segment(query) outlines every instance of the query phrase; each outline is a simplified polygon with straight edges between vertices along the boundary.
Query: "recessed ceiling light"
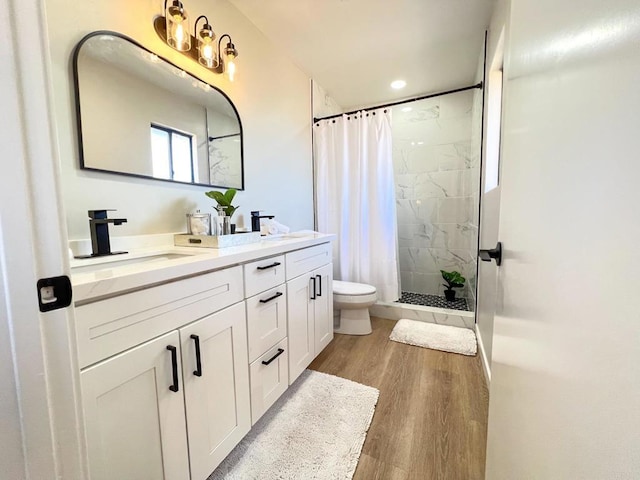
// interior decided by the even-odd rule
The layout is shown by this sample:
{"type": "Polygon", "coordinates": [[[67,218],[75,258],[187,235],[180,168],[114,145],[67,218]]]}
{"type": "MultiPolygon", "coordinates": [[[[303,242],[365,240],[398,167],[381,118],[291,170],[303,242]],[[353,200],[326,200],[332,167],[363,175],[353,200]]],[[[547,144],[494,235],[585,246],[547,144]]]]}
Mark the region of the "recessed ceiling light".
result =
{"type": "Polygon", "coordinates": [[[392,82],[390,86],[394,89],[401,89],[405,87],[406,85],[406,81],[402,80],[396,80],[392,82]]]}
{"type": "Polygon", "coordinates": [[[405,112],[410,112],[412,109],[412,107],[405,107],[400,111],[405,112]]]}

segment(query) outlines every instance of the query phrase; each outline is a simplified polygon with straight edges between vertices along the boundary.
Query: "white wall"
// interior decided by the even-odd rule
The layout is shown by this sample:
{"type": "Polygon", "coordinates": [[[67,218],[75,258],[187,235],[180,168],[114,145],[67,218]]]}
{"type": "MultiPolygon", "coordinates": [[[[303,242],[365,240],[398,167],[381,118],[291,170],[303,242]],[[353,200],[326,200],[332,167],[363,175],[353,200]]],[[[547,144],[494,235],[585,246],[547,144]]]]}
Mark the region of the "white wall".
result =
{"type": "Polygon", "coordinates": [[[81,91],[83,146],[86,167],[153,176],[153,168],[150,135],[150,125],[155,124],[193,135],[198,157],[206,166],[200,173],[205,182],[208,174],[207,129],[207,114],[205,108],[189,101],[136,76],[90,57],[82,59],[80,84],[81,91]]]}
{"type": "Polygon", "coordinates": [[[189,0],[187,7],[193,20],[200,14],[207,15],[216,31],[230,33],[239,52],[237,76],[234,83],[230,83],[222,76],[213,74],[164,44],[156,35],[151,21],[162,11],[162,1],[140,0],[135,2],[98,0],[82,2],[67,0],[45,0],[51,49],[52,70],[61,160],[63,198],[70,239],[88,238],[87,209],[116,208],[118,216],[129,218],[129,223],[111,229],[113,235],[130,235],[185,231],[185,214],[199,208],[203,211],[211,211],[215,202],[204,196],[207,187],[195,187],[79,170],[71,68],[71,56],[74,47],[83,36],[92,31],[106,29],[123,33],[176,64],[226,92],[238,108],[244,131],[245,190],[236,197],[240,209],[234,218],[239,225],[249,225],[249,210],[263,210],[294,229],[313,228],[312,162],[311,157],[311,106],[309,78],[286,58],[237,10],[225,0],[189,0]]]}
{"type": "MultiPolygon", "coordinates": [[[[493,330],[495,306],[494,298],[495,292],[495,263],[477,262],[478,270],[478,283],[477,326],[488,365],[484,367],[490,367],[492,355],[493,330]],[[484,303],[488,300],[491,305],[484,303]]],[[[480,237],[480,246],[485,249],[494,247],[497,240],[500,205],[500,195],[496,189],[492,194],[482,193],[480,237]]],[[[486,78],[489,78],[490,63],[496,54],[501,33],[504,29],[506,39],[508,34],[508,20],[510,9],[510,0],[499,0],[496,5],[488,31],[487,44],[487,53],[486,78]]],[[[488,109],[485,107],[483,114],[484,131],[483,146],[483,159],[486,160],[487,144],[487,135],[488,109]]],[[[484,170],[487,165],[482,165],[484,170]]],[[[478,60],[483,63],[483,59],[478,60]]]]}
{"type": "Polygon", "coordinates": [[[313,109],[313,115],[315,118],[319,118],[344,112],[344,110],[326,90],[320,85],[314,81],[312,83],[313,109]]]}

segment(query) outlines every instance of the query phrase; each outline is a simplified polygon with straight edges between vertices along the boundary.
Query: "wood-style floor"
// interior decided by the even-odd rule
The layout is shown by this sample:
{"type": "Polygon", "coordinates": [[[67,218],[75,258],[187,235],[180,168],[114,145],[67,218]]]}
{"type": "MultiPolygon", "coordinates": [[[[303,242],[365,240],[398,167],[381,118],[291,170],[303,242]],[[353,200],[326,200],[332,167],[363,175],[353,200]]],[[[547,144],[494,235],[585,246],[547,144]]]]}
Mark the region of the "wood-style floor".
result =
{"type": "Polygon", "coordinates": [[[380,393],[373,420],[365,441],[354,480],[425,480],[429,479],[460,480],[484,479],[484,475],[488,401],[488,395],[479,356],[470,357],[431,350],[390,341],[388,337],[396,322],[372,317],[373,333],[367,336],[336,335],[333,341],[314,361],[309,368],[378,388],[380,393]]]}

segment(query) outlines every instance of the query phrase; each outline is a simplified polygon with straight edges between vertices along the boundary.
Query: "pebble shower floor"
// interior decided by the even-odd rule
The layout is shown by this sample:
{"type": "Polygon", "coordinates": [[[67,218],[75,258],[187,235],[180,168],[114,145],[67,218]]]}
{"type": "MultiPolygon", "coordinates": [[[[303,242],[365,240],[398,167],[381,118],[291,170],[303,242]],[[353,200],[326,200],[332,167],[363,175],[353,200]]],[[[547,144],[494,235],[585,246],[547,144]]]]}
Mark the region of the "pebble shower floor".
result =
{"type": "Polygon", "coordinates": [[[436,307],[456,310],[469,311],[466,299],[464,298],[459,298],[453,301],[449,301],[443,296],[433,295],[402,291],[401,298],[396,302],[399,303],[436,307]]]}

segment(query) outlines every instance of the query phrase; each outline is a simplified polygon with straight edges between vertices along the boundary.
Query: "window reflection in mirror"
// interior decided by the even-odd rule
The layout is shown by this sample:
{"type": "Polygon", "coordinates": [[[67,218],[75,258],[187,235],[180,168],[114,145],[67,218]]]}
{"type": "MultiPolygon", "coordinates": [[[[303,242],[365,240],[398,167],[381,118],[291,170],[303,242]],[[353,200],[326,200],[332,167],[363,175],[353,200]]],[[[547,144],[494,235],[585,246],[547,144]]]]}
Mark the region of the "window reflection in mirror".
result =
{"type": "Polygon", "coordinates": [[[195,181],[194,174],[194,167],[193,162],[194,158],[192,147],[193,136],[185,133],[179,132],[170,128],[163,127],[151,124],[151,151],[153,174],[155,178],[165,179],[191,183],[195,181]]]}
{"type": "MultiPolygon", "coordinates": [[[[242,128],[237,111],[226,95],[217,89],[176,67],[122,35],[111,32],[94,32],[80,42],[74,54],[74,65],[81,161],[81,168],[179,182],[227,188],[243,189],[242,128]]],[[[194,69],[202,68],[194,64],[194,69]]]]}

